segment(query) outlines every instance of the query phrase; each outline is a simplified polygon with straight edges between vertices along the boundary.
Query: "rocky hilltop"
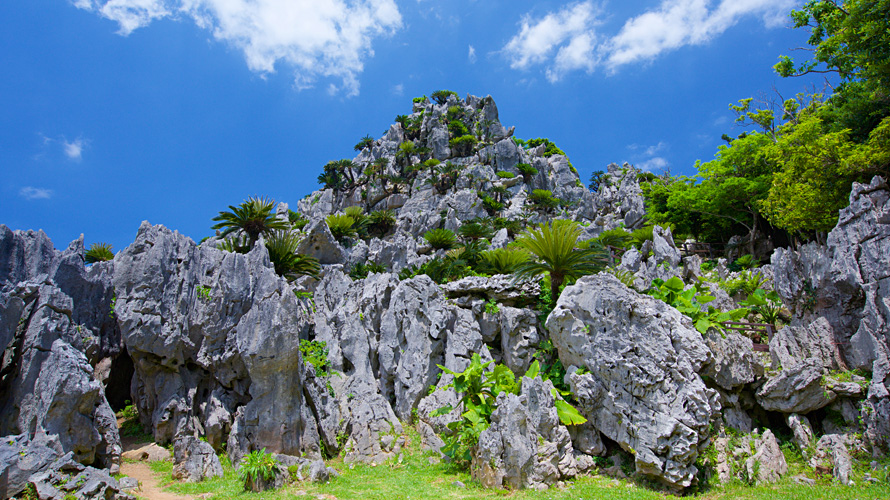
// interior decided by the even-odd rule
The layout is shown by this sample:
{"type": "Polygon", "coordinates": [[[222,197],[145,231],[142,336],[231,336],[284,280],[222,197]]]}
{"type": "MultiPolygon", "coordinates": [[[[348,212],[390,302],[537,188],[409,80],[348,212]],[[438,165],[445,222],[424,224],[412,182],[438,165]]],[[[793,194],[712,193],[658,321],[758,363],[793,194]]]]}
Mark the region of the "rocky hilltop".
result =
{"type": "MultiPolygon", "coordinates": [[[[114,413],[132,400],[142,424],[159,443],[174,443],[178,462],[194,456],[211,463],[224,451],[235,464],[248,452],[264,449],[291,463],[343,455],[346,461],[382,462],[400,454],[404,426],[415,426],[430,449],[439,450],[462,410],[452,374],[466,370],[474,356],[506,366],[519,377],[539,362],[565,368],[559,376],[522,378],[521,391],[499,394],[495,411],[473,450],[473,475],[487,486],[545,488],[595,468],[605,456],[626,456],[636,473],[679,491],[702,481],[704,450],[716,446],[721,479],[736,471],[757,482],[773,480],[787,471],[774,434],[787,432],[815,465],[829,462],[837,479],[849,482],[849,451],[886,455],[890,441],[890,189],[882,178],[855,187],[826,245],[777,250],[761,272],[789,314],[785,326],[768,340],[768,353],[757,351],[751,338],[736,332],[705,329],[667,302],[640,292],[678,276],[688,289],[709,287],[719,310],[735,309],[741,300],[715,284],[734,277],[721,259],[713,271],[704,271],[701,258],[681,255],[669,229],[651,228],[651,237],[619,256],[613,253],[611,272],[581,277],[565,288],[554,303],[546,305],[547,284],[492,272],[442,276],[431,270],[434,263],[455,262],[474,248],[508,248],[526,227],[564,218],[578,223],[581,243],[620,228],[637,231],[646,225],[638,170],[612,165],[597,193],[586,189],[566,156],[548,141],[529,146],[500,123],[494,99],[449,94],[437,100],[422,98],[379,139],[367,139],[354,159],[328,163],[319,181],[326,186],[296,203],[297,211],[281,203],[276,215],[299,241],[298,253],[318,259],[321,272],[295,279],[281,276],[263,241],[235,253],[225,244],[241,237],[219,233],[200,244],[163,226],[142,223],[134,242],[109,261],[87,265],[82,237],[59,252],[42,232],[0,230],[0,345],[4,347],[0,384],[0,466],[4,477],[0,497],[16,495],[30,482],[44,498],[63,498],[74,483],[80,498],[126,498],[115,478],[122,450],[114,413]],[[562,386],[586,423],[564,425],[554,384],[562,386]],[[368,218],[363,233],[334,231],[334,218],[345,211],[368,218]],[[465,239],[457,249],[438,248],[425,235],[440,228],[455,231],[465,239]],[[732,448],[728,436],[741,434],[751,445],[732,448]],[[307,358],[309,345],[324,346],[322,358],[307,358]]],[[[201,464],[188,470],[216,470],[201,464]]]]}

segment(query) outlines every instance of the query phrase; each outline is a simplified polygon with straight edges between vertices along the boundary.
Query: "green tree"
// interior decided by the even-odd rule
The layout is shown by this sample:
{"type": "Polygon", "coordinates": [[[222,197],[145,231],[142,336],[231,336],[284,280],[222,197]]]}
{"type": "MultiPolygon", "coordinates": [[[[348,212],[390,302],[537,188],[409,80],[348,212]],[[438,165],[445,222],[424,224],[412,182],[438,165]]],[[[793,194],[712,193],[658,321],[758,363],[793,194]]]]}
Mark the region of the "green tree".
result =
{"type": "Polygon", "coordinates": [[[374,138],[369,135],[365,135],[354,147],[354,151],[361,151],[366,148],[370,148],[369,149],[373,146],[374,142],[374,138]]]}
{"type": "Polygon", "coordinates": [[[516,243],[536,258],[517,265],[514,272],[514,280],[526,279],[546,273],[549,275],[550,288],[553,292],[554,297],[558,297],[561,287],[566,280],[574,280],[582,276],[596,273],[606,268],[609,262],[609,254],[600,244],[595,243],[583,250],[576,248],[582,229],[575,221],[558,219],[537,228],[531,228],[516,238],[516,243]]]}
{"type": "Polygon", "coordinates": [[[211,220],[219,222],[210,229],[223,229],[221,236],[225,237],[239,230],[244,232],[249,240],[248,244],[251,249],[261,234],[280,229],[289,229],[291,223],[287,220],[279,219],[273,211],[275,204],[275,200],[263,198],[251,197],[238,206],[229,206],[230,211],[221,211],[218,216],[211,220]]]}

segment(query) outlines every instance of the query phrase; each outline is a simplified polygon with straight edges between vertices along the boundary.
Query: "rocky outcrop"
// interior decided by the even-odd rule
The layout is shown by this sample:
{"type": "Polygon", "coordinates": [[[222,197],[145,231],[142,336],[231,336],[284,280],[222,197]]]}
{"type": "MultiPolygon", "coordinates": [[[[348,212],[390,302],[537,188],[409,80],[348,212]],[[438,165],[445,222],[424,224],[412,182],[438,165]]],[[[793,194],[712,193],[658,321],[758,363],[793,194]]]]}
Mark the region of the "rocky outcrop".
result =
{"type": "Polygon", "coordinates": [[[496,408],[491,417],[491,426],[480,434],[471,469],[474,477],[487,487],[497,487],[546,489],[561,479],[573,477],[577,474],[577,465],[574,458],[571,436],[567,428],[560,423],[552,394],[553,385],[538,378],[533,379],[523,378],[520,394],[503,393],[498,396],[496,408]]]}
{"type": "Polygon", "coordinates": [[[777,250],[771,258],[776,289],[794,315],[792,326],[799,329],[786,332],[777,342],[816,354],[824,368],[857,369],[873,373],[863,414],[866,425],[865,436],[877,450],[890,451],[890,333],[890,275],[886,274],[890,266],[890,190],[882,177],[875,177],[870,184],[854,184],[850,197],[850,205],[840,212],[838,225],[829,233],[825,247],[814,244],[806,245],[798,251],[777,250]]]}
{"type": "Polygon", "coordinates": [[[174,465],[170,476],[174,479],[189,482],[200,482],[205,479],[223,476],[223,469],[214,449],[207,443],[192,436],[179,436],[174,441],[174,465]]]}
{"type": "Polygon", "coordinates": [[[684,488],[691,485],[697,470],[693,465],[699,453],[708,443],[708,424],[719,409],[716,392],[707,388],[698,373],[710,359],[710,351],[688,319],[661,301],[633,292],[609,274],[583,277],[563,291],[546,324],[562,362],[571,374],[568,379],[582,412],[600,432],[634,455],[637,472],[654,478],[674,488],[684,488]]]}
{"type": "Polygon", "coordinates": [[[0,225],[0,252],[5,253],[0,284],[0,338],[3,342],[3,367],[0,376],[0,435],[26,434],[29,440],[40,434],[57,436],[61,452],[71,452],[74,459],[84,464],[111,468],[115,473],[119,465],[121,447],[114,416],[105,396],[102,384],[94,379],[93,363],[120,352],[119,333],[109,315],[113,293],[110,287],[109,264],[94,265],[89,270],[84,267],[82,238],[74,242],[63,252],[56,251],[43,232],[14,232],[0,225]]]}
{"type": "Polygon", "coordinates": [[[754,446],[755,453],[746,460],[744,465],[747,478],[752,483],[772,483],[777,481],[789,470],[783,454],[773,433],[767,428],[760,437],[756,439],[754,446]]]}
{"type": "Polygon", "coordinates": [[[317,424],[304,398],[303,366],[299,349],[299,338],[309,327],[309,319],[301,315],[292,287],[273,271],[264,246],[258,245],[246,256],[197,245],[192,240],[168,229],[143,223],[133,244],[116,256],[114,283],[117,296],[115,312],[136,371],[133,384],[133,398],[144,426],[162,443],[181,435],[199,433],[218,450],[227,439],[233,464],[251,449],[266,448],[270,451],[320,456],[317,424]],[[250,442],[250,449],[237,446],[239,440],[250,442]]]}
{"type": "Polygon", "coordinates": [[[756,391],[756,397],[759,405],[769,411],[779,411],[785,413],[799,413],[804,414],[823,407],[832,402],[838,396],[823,385],[823,369],[819,360],[815,358],[810,358],[789,368],[783,370],[771,377],[756,391]]]}

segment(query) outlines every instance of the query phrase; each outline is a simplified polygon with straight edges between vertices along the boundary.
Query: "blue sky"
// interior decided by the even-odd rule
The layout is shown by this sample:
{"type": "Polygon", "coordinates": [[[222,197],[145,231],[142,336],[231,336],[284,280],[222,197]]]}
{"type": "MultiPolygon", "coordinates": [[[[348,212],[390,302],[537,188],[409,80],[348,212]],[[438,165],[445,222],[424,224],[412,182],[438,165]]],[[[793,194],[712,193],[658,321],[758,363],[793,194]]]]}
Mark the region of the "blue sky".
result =
{"type": "Polygon", "coordinates": [[[87,244],[108,241],[119,251],[131,242],[142,220],[166,225],[196,239],[211,234],[212,216],[254,194],[292,204],[318,187],[316,179],[326,161],[355,156],[352,147],[363,135],[381,136],[398,114],[410,114],[411,98],[442,89],[495,97],[504,126],[515,126],[517,138],[549,137],[567,153],[583,179],[612,162],[629,162],[656,172],[668,167],[673,174],[694,174],[694,161],[712,159],[723,133],[739,134],[727,104],[778,89],[787,99],[816,81],[780,79],[771,70],[779,55],[806,44],[807,33],[788,28],[787,13],[801,2],[790,0],[521,1],[425,0],[12,0],[0,3],[0,222],[14,229],[44,229],[60,248],[84,232],[87,244]]]}

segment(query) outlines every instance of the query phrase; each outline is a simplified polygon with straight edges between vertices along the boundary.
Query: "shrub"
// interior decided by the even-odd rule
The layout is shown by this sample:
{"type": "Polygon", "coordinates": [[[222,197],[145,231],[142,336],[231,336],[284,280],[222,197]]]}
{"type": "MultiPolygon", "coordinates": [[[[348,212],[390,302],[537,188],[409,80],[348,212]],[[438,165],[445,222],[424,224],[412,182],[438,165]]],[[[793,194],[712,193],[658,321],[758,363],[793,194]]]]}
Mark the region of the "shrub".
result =
{"type": "Polygon", "coordinates": [[[456,92],[448,90],[437,90],[430,95],[430,98],[435,102],[440,105],[445,104],[449,96],[453,96],[458,97],[458,94],[456,92]]]}
{"type": "Polygon", "coordinates": [[[374,143],[374,138],[369,135],[365,135],[354,147],[354,151],[361,151],[366,148],[370,149],[374,143]]]}
{"type": "Polygon", "coordinates": [[[458,120],[464,117],[465,113],[463,108],[457,105],[453,105],[448,107],[446,114],[446,120],[449,121],[458,120]]]}
{"type": "Polygon", "coordinates": [[[476,143],[476,138],[471,135],[464,135],[451,139],[449,142],[452,152],[452,156],[462,157],[471,155],[476,143]]]}
{"type": "Polygon", "coordinates": [[[412,99],[412,103],[416,104],[419,103],[425,102],[427,100],[427,96],[425,94],[424,96],[418,97],[416,97],[412,99]]]}
{"type": "Polygon", "coordinates": [[[520,163],[515,166],[522,175],[525,182],[528,183],[534,175],[537,175],[538,170],[529,164],[524,163],[520,163]]]}
{"type": "Polygon", "coordinates": [[[350,216],[343,214],[335,214],[326,217],[327,224],[333,236],[342,243],[345,239],[355,235],[357,230],[354,228],[355,220],[350,216]]]}
{"type": "Polygon", "coordinates": [[[314,257],[297,253],[300,240],[296,235],[287,231],[276,231],[265,243],[270,259],[278,275],[292,279],[304,275],[318,278],[321,270],[318,260],[314,257]]]}
{"type": "Polygon", "coordinates": [[[469,135],[469,131],[467,127],[459,120],[452,120],[449,122],[448,129],[450,134],[452,138],[455,138],[469,135]]]}
{"type": "Polygon", "coordinates": [[[547,211],[551,210],[559,206],[559,199],[554,197],[551,191],[536,188],[528,198],[529,201],[535,208],[547,211]]]}
{"type": "Polygon", "coordinates": [[[493,222],[492,222],[494,229],[499,230],[503,228],[506,228],[510,237],[514,236],[521,231],[523,226],[522,222],[518,220],[501,217],[493,218],[493,222]]]}
{"type": "Polygon", "coordinates": [[[548,157],[555,155],[560,155],[567,156],[563,150],[562,150],[547,138],[538,138],[534,139],[531,139],[527,141],[528,148],[534,148],[540,145],[545,145],[545,150],[543,156],[548,157]]]}
{"type": "Polygon", "coordinates": [[[759,315],[765,323],[775,325],[783,308],[781,300],[777,292],[773,291],[767,291],[759,288],[748,296],[747,300],[739,302],[740,305],[749,308],[750,316],[759,315]]]}
{"type": "MultiPolygon", "coordinates": [[[[490,426],[491,416],[497,406],[497,397],[502,393],[520,394],[522,379],[516,380],[515,374],[506,366],[497,364],[489,371],[485,371],[493,361],[482,364],[478,353],[474,353],[469,366],[462,372],[454,372],[438,364],[442,371],[455,377],[453,381],[440,389],[454,388],[461,396],[457,406],[462,409],[461,419],[447,425],[453,432],[444,437],[445,444],[440,451],[460,465],[467,466],[472,459],[472,451],[478,443],[480,433],[490,426]]],[[[581,424],[587,421],[576,409],[564,401],[555,390],[552,392],[560,421],[565,425],[581,424]]],[[[539,377],[540,364],[536,360],[523,377],[532,378],[539,377]]],[[[430,414],[434,417],[444,415],[454,410],[454,406],[449,405],[436,409],[430,414]]]]}
{"type": "Polygon", "coordinates": [[[301,230],[309,223],[309,219],[305,218],[299,213],[289,209],[288,212],[288,219],[291,225],[291,228],[295,230],[301,230]]]}
{"type": "Polygon", "coordinates": [[[396,224],[395,212],[392,210],[373,211],[368,217],[368,229],[371,234],[382,236],[389,232],[396,224]]]}
{"type": "Polygon", "coordinates": [[[631,234],[633,245],[639,249],[647,241],[652,241],[654,236],[653,235],[654,226],[645,226],[641,228],[633,231],[632,230],[631,234]]]}
{"type": "Polygon", "coordinates": [[[733,262],[734,266],[739,269],[748,270],[758,266],[758,262],[752,254],[747,254],[740,257],[733,262]]]}
{"type": "Polygon", "coordinates": [[[114,256],[112,249],[112,245],[108,243],[93,243],[85,254],[85,262],[90,264],[103,261],[113,260],[114,256]]]}
{"type": "Polygon", "coordinates": [[[470,222],[461,226],[458,230],[458,234],[465,239],[470,240],[476,240],[484,238],[490,238],[492,235],[492,230],[488,226],[475,222],[470,222]]]}
{"type": "Polygon", "coordinates": [[[709,305],[706,311],[702,311],[702,306],[714,300],[713,296],[707,294],[707,289],[699,284],[686,290],[683,281],[677,277],[673,277],[666,281],[659,279],[653,280],[652,286],[646,293],[670,305],[683,314],[691,318],[695,327],[700,333],[705,334],[709,329],[714,328],[720,331],[724,331],[723,322],[740,320],[748,313],[747,309],[738,309],[722,312],[709,305]]]}
{"type": "Polygon", "coordinates": [[[503,179],[511,179],[517,177],[514,173],[506,171],[499,171],[495,174],[499,177],[503,179]]]}
{"type": "Polygon", "coordinates": [[[590,183],[588,187],[593,192],[598,192],[599,188],[603,183],[606,179],[607,174],[601,170],[593,171],[589,180],[590,183]]]}
{"type": "Polygon", "coordinates": [[[605,246],[610,246],[618,248],[627,248],[633,240],[632,234],[620,227],[604,231],[595,239],[605,246]]]}
{"type": "Polygon", "coordinates": [[[247,237],[243,235],[237,235],[225,239],[217,243],[217,247],[218,249],[234,253],[246,253],[251,249],[250,243],[247,237]]]}
{"type": "Polygon", "coordinates": [[[300,350],[304,364],[311,364],[314,368],[316,376],[320,377],[324,377],[328,375],[328,350],[324,341],[319,341],[302,339],[300,342],[300,350]]]}
{"type": "Polygon", "coordinates": [[[260,451],[255,450],[244,456],[239,467],[239,472],[240,478],[243,482],[245,491],[251,491],[258,492],[267,489],[267,483],[272,482],[277,474],[280,470],[280,464],[272,455],[265,452],[265,447],[260,451]]]}
{"type": "Polygon", "coordinates": [[[494,274],[510,274],[514,272],[518,266],[531,259],[531,254],[525,250],[518,248],[502,248],[480,252],[485,264],[485,271],[489,270],[494,274]]]}
{"type": "Polygon", "coordinates": [[[456,236],[451,230],[445,229],[434,229],[425,233],[424,237],[431,246],[435,249],[449,249],[454,247],[456,243],[456,236]]]}
{"type": "Polygon", "coordinates": [[[349,276],[353,279],[357,280],[366,278],[370,273],[384,273],[388,271],[387,267],[383,264],[374,262],[360,262],[355,264],[349,272],[349,276]]]}

